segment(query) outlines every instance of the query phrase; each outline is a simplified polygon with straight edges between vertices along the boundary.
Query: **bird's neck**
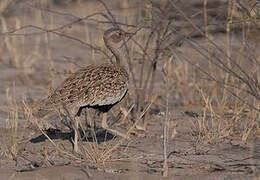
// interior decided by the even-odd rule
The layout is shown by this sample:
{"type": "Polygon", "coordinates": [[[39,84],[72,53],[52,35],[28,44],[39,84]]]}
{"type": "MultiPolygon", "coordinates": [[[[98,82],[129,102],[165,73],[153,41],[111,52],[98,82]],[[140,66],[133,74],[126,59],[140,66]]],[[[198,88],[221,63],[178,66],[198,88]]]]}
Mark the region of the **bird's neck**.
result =
{"type": "Polygon", "coordinates": [[[125,58],[124,54],[117,48],[116,48],[112,46],[107,45],[109,46],[107,46],[108,48],[112,53],[115,57],[116,61],[117,66],[118,65],[121,65],[121,60],[122,62],[125,58]]]}

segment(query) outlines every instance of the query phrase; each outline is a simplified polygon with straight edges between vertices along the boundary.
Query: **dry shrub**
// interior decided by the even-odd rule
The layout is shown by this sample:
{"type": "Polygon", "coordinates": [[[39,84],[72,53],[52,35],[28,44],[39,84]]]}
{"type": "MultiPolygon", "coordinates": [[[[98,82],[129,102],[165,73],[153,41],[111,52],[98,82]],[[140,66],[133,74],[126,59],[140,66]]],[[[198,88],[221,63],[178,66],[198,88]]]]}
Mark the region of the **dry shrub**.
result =
{"type": "MultiPolygon", "coordinates": [[[[175,89],[176,98],[185,97],[180,99],[184,105],[194,104],[202,107],[202,116],[198,121],[198,136],[207,142],[214,142],[218,139],[232,136],[237,137],[241,140],[246,140],[250,137],[259,134],[259,110],[260,100],[259,96],[260,92],[259,76],[260,64],[259,58],[253,48],[255,46],[249,44],[249,33],[258,29],[259,31],[259,21],[256,17],[256,13],[251,17],[250,8],[256,12],[259,11],[259,5],[249,6],[245,6],[238,1],[229,1],[228,6],[225,5],[227,15],[223,22],[225,29],[223,28],[226,34],[225,41],[218,40],[214,31],[218,31],[218,25],[214,21],[209,19],[205,5],[200,8],[204,8],[204,13],[203,26],[196,22],[192,16],[185,12],[177,5],[169,1],[168,6],[169,10],[174,9],[190,26],[192,33],[187,35],[181,31],[173,24],[170,29],[171,32],[184,37],[184,42],[194,54],[176,51],[176,49],[165,49],[175,55],[175,62],[172,66],[171,80],[175,89]],[[242,38],[238,37],[239,46],[231,41],[234,30],[242,30],[242,38]],[[234,7],[239,8],[242,19],[234,18],[234,7]],[[203,43],[196,40],[193,36],[202,38],[203,43]],[[208,29],[215,25],[215,30],[208,29]],[[239,24],[240,26],[233,26],[233,24],[239,24]],[[194,57],[204,60],[194,59],[194,57]],[[190,54],[195,57],[189,56],[190,54]]],[[[171,21],[166,14],[161,14],[165,21],[171,21]]],[[[167,12],[166,8],[163,12],[167,12]]]]}

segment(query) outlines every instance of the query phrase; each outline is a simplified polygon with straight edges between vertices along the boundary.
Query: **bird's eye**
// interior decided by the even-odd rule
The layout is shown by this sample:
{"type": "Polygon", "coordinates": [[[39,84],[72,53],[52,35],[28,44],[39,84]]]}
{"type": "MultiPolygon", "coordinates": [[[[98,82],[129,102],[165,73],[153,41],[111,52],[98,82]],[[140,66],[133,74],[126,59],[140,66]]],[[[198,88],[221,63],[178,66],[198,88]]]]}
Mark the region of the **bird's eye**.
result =
{"type": "Polygon", "coordinates": [[[122,32],[118,32],[118,36],[121,37],[123,35],[122,32]]]}

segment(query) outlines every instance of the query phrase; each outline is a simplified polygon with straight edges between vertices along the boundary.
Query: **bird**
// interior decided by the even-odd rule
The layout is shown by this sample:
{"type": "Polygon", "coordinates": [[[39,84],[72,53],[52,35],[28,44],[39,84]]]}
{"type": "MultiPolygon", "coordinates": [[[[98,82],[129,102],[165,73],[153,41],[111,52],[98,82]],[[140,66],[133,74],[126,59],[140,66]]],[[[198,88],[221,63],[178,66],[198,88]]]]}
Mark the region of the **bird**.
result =
{"type": "MultiPolygon", "coordinates": [[[[74,117],[80,117],[83,108],[92,108],[101,111],[103,115],[101,126],[109,132],[113,134],[128,138],[126,135],[111,128],[107,125],[107,113],[110,109],[124,98],[127,93],[129,84],[129,73],[121,63],[126,58],[120,49],[128,37],[132,34],[124,31],[118,27],[112,27],[104,32],[103,39],[105,45],[115,57],[115,62],[113,61],[97,65],[89,65],[80,69],[68,77],[47,97],[39,102],[35,109],[34,113],[35,117],[44,117],[48,112],[61,107],[75,107],[79,109],[74,117]]],[[[77,142],[78,138],[78,123],[75,119],[74,136],[74,151],[78,152],[78,146],[77,142]]]]}

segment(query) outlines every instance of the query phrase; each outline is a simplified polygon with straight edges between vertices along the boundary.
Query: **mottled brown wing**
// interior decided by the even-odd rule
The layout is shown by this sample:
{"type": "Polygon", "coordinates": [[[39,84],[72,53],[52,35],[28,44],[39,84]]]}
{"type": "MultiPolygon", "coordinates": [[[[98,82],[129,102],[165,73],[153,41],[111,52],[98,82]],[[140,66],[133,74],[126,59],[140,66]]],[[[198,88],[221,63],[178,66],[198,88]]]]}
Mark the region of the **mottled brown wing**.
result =
{"type": "Polygon", "coordinates": [[[62,105],[70,105],[83,106],[90,105],[88,106],[100,105],[104,105],[113,104],[121,100],[127,90],[128,82],[129,77],[127,71],[123,67],[117,66],[110,64],[104,64],[97,66],[89,66],[80,70],[73,74],[64,81],[48,98],[44,100],[42,104],[43,108],[48,109],[62,105]]]}

